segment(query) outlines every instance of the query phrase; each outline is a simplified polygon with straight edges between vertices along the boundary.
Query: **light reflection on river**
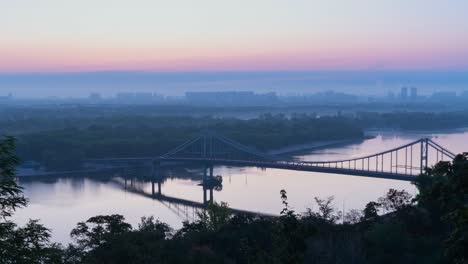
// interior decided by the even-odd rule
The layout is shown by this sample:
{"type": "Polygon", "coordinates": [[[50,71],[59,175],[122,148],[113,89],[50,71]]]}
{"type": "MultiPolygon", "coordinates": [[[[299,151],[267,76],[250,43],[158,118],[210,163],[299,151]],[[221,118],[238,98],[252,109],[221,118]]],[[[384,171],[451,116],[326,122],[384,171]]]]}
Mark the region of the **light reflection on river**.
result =
{"type": "MultiPolygon", "coordinates": [[[[28,207],[17,211],[14,220],[22,224],[30,218],[38,219],[53,231],[53,240],[65,243],[70,242],[69,233],[76,223],[95,215],[104,214],[123,214],[128,222],[135,225],[139,222],[140,217],[152,215],[176,228],[180,228],[182,220],[193,218],[195,211],[189,208],[155,200],[143,195],[127,191],[116,179],[122,180],[126,172],[122,172],[119,177],[86,177],[39,179],[29,179],[19,181],[25,189],[25,194],[30,200],[28,207]]],[[[215,174],[223,176],[223,186],[221,191],[214,191],[214,201],[226,201],[232,208],[277,215],[282,208],[279,191],[284,188],[288,193],[289,204],[298,212],[302,212],[309,208],[314,209],[314,196],[322,197],[335,196],[335,207],[340,210],[362,209],[366,203],[381,196],[390,188],[404,189],[414,195],[417,191],[409,182],[310,172],[289,171],[276,169],[244,168],[215,167],[215,174]]],[[[374,132],[375,138],[354,144],[329,148],[301,154],[298,158],[305,160],[331,160],[368,155],[392,148],[426,136],[452,151],[458,153],[468,150],[468,130],[427,134],[423,133],[374,132]]],[[[168,196],[199,202],[203,202],[203,190],[199,185],[200,171],[195,169],[180,174],[180,168],[176,171],[171,171],[172,175],[162,183],[162,194],[168,196]]],[[[135,182],[146,194],[151,194],[151,182],[141,183],[135,182]]]]}

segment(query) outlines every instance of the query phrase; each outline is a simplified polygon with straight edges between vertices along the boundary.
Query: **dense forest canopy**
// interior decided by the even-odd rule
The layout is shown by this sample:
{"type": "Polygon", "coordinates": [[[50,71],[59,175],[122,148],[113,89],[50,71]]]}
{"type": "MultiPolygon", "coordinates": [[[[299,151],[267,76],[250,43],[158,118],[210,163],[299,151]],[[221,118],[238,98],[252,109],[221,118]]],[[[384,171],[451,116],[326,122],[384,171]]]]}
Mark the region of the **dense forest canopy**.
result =
{"type": "Polygon", "coordinates": [[[118,117],[97,119],[85,125],[79,122],[71,122],[68,127],[19,135],[18,153],[23,160],[38,160],[50,168],[59,169],[64,169],[79,165],[80,161],[85,159],[119,157],[153,157],[163,154],[195,136],[206,130],[213,131],[235,140],[263,151],[295,144],[299,144],[319,140],[358,139],[363,137],[363,129],[353,124],[351,120],[341,117],[327,117],[319,118],[304,116],[288,119],[283,116],[275,116],[267,115],[260,118],[247,120],[233,119],[178,117],[118,116],[118,117]]]}

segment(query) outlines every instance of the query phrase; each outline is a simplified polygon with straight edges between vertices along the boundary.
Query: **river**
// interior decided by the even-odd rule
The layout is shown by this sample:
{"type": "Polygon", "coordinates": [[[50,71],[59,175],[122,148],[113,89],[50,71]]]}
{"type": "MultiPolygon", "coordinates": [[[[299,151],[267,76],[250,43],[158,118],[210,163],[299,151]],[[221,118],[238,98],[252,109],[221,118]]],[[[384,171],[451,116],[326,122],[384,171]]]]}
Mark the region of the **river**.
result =
{"type": "MultiPolygon", "coordinates": [[[[72,177],[21,178],[20,183],[24,188],[25,195],[30,201],[28,206],[17,211],[13,220],[23,225],[29,218],[40,219],[44,225],[52,230],[52,241],[66,243],[71,242],[69,234],[79,221],[84,221],[90,217],[101,214],[123,214],[129,223],[136,226],[142,216],[153,216],[177,229],[182,226],[182,221],[193,219],[197,211],[189,207],[180,206],[148,197],[151,192],[151,183],[135,179],[130,180],[132,172],[124,171],[110,175],[76,175],[72,177]],[[125,189],[124,178],[129,178],[125,189]],[[141,193],[130,191],[138,188],[141,193]]],[[[303,212],[308,208],[315,210],[314,197],[324,198],[334,195],[334,204],[337,210],[346,212],[352,209],[362,209],[366,203],[384,195],[389,188],[403,189],[416,196],[416,189],[410,182],[352,176],[248,167],[232,167],[220,166],[214,168],[214,174],[223,177],[222,190],[213,190],[213,199],[218,202],[226,202],[233,208],[273,215],[278,215],[282,208],[279,191],[283,189],[287,191],[289,204],[298,212],[303,212]]],[[[468,152],[468,128],[450,131],[426,132],[370,131],[373,138],[350,144],[297,153],[296,157],[303,160],[334,160],[371,154],[396,147],[423,137],[428,137],[455,153],[468,152]]],[[[161,186],[162,195],[203,203],[203,189],[199,185],[201,177],[201,168],[174,168],[165,171],[166,179],[161,186]]]]}

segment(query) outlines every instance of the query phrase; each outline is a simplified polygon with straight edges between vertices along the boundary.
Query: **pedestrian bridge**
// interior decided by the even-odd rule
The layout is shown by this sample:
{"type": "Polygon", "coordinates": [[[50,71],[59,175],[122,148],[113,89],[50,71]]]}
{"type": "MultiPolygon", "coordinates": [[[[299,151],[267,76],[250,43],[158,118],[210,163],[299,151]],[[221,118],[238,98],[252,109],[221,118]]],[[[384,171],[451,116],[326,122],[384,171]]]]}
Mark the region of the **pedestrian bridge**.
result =
{"type": "Polygon", "coordinates": [[[411,181],[425,169],[432,166],[441,161],[451,161],[456,155],[428,138],[423,138],[407,144],[388,150],[370,155],[342,160],[320,161],[301,161],[265,154],[226,137],[213,133],[206,133],[188,141],[169,152],[155,159],[156,163],[169,162],[189,162],[202,163],[208,166],[218,165],[251,166],[292,170],[361,176],[411,181]]]}
{"type": "Polygon", "coordinates": [[[107,161],[123,161],[148,160],[157,165],[165,163],[174,163],[179,162],[200,164],[205,166],[205,176],[207,172],[207,168],[211,168],[211,174],[213,165],[250,166],[291,170],[316,172],[349,175],[412,181],[418,175],[424,172],[424,170],[442,161],[451,161],[456,155],[450,151],[428,138],[423,138],[398,147],[370,155],[339,160],[321,161],[300,161],[267,154],[215,133],[203,133],[159,157],[139,158],[127,158],[105,159],[107,161]]]}

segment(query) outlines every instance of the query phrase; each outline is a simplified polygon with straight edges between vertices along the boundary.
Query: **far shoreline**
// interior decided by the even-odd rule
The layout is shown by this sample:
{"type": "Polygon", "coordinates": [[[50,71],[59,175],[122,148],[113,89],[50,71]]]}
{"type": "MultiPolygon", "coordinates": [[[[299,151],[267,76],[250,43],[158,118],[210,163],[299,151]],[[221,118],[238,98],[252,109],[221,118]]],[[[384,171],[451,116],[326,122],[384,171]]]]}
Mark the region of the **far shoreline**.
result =
{"type": "Polygon", "coordinates": [[[291,154],[295,154],[306,151],[317,150],[324,149],[324,148],[340,146],[345,145],[357,143],[361,142],[365,140],[375,138],[375,136],[366,136],[359,138],[352,139],[332,140],[327,140],[310,142],[308,143],[291,145],[289,146],[265,152],[270,155],[279,155],[277,156],[285,155],[290,156],[291,154]]]}

